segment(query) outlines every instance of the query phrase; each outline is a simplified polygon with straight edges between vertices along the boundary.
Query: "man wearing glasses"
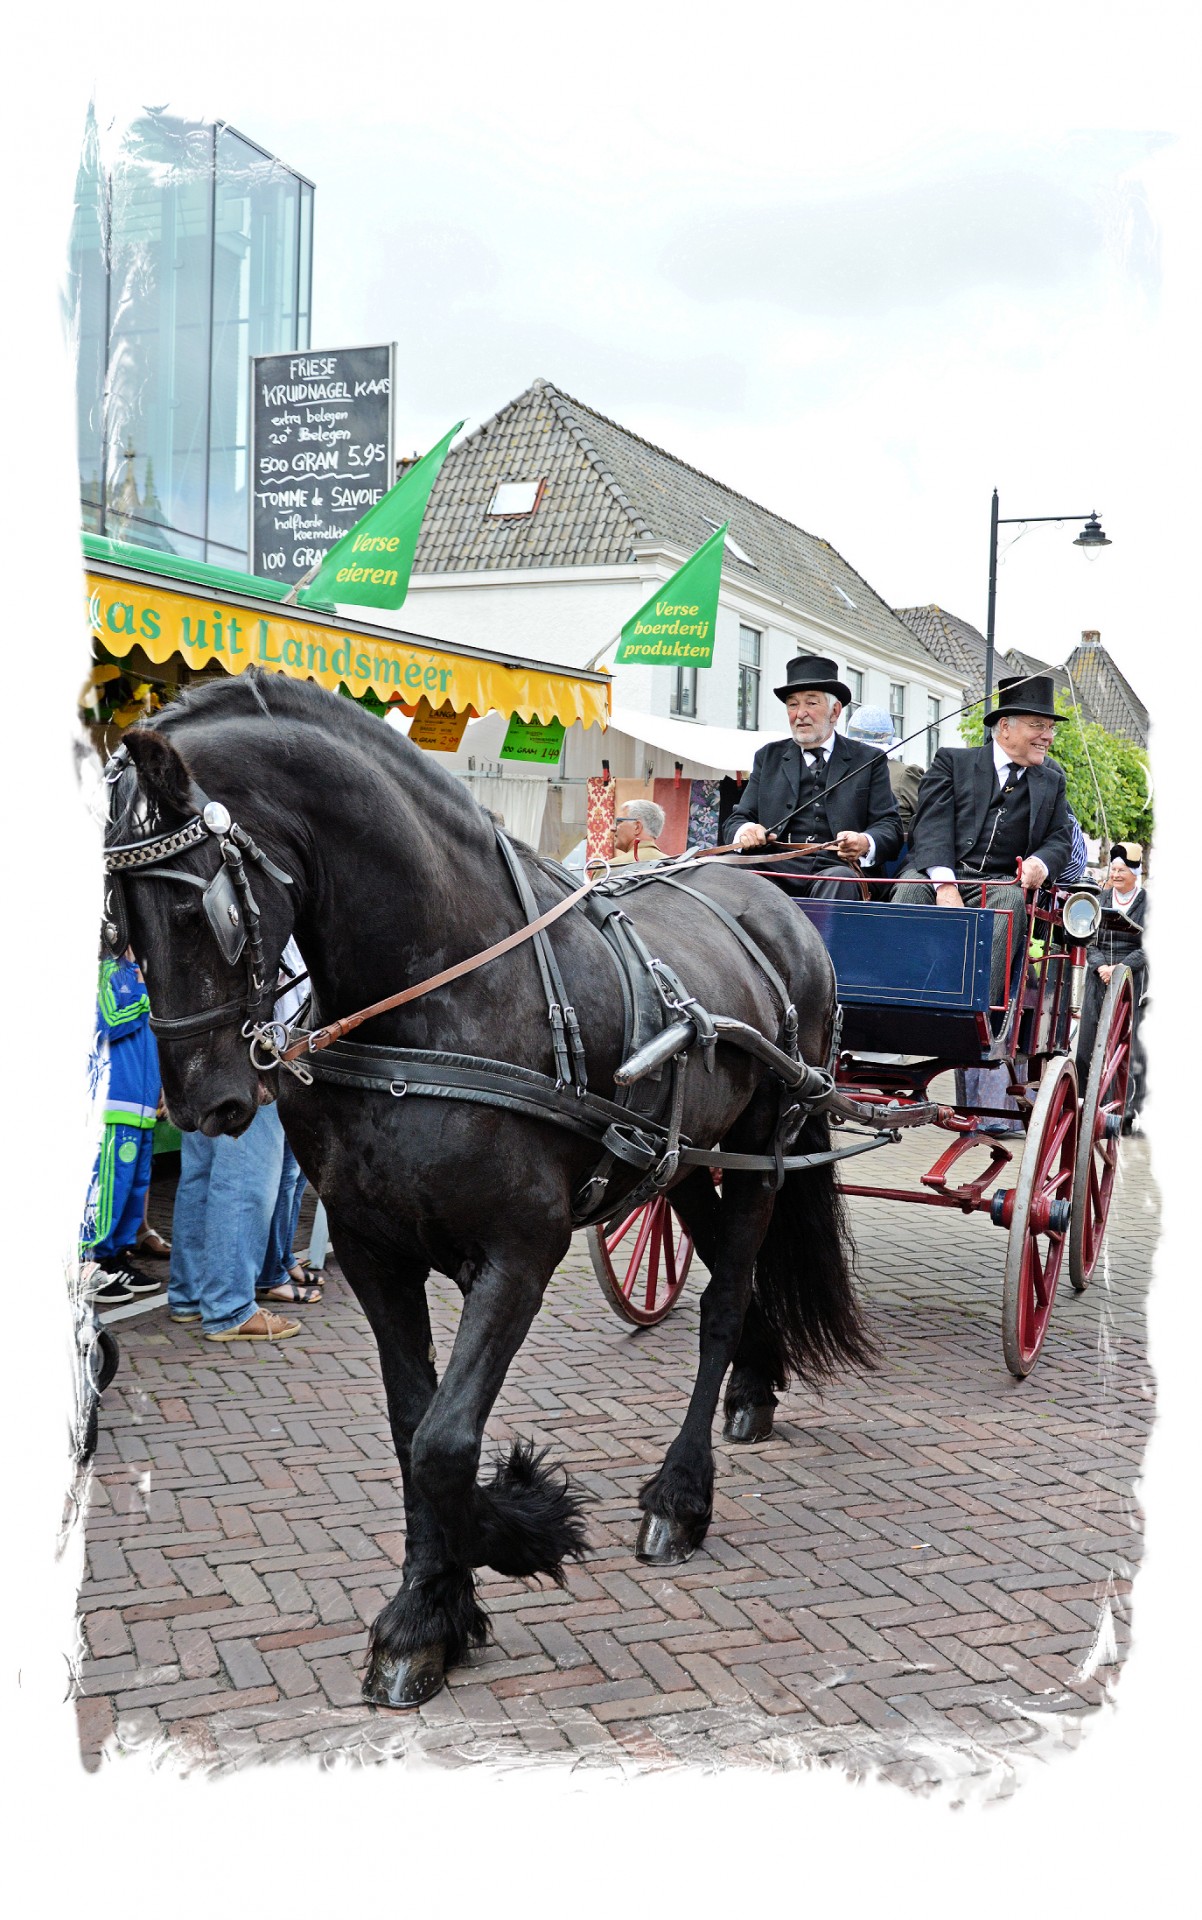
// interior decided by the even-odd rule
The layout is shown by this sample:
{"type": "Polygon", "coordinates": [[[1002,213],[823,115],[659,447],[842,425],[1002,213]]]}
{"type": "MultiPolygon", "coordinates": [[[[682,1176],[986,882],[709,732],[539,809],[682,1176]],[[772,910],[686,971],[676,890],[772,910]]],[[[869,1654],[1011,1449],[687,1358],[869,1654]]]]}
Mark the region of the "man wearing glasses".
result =
{"type": "Polygon", "coordinates": [[[894,890],[894,902],[958,907],[966,905],[959,882],[964,882],[970,906],[979,903],[981,884],[985,886],[985,905],[999,911],[995,922],[991,998],[996,1006],[1006,999],[1005,955],[1007,922],[1003,910],[1013,912],[1012,959],[1021,954],[1027,931],[1022,891],[1061,877],[1073,849],[1064,770],[1048,757],[1056,725],[1063,717],[1055,712],[1053,679],[1049,674],[1001,678],[996,707],[983,718],[991,738],[976,749],[940,748],[921,783],[911,837],[913,861],[894,890]]]}

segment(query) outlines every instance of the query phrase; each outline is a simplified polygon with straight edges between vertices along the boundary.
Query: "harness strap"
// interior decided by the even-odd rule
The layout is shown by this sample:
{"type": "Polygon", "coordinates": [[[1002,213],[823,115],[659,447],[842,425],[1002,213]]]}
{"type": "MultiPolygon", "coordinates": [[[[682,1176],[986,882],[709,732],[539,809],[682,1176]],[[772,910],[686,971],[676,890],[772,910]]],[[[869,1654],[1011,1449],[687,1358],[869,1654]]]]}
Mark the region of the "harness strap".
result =
{"type": "MultiPolygon", "coordinates": [[[[539,932],[533,942],[548,1007],[558,1078],[565,1084],[571,1084],[574,1077],[579,1092],[587,1087],[587,1074],[582,1037],[574,1007],[569,1003],[561,972],[552,946],[545,932],[539,932]],[[570,1061],[567,1052],[568,1044],[571,1049],[570,1061]]],[[[528,922],[537,917],[537,901],[516,851],[506,835],[497,827],[496,838],[528,922]]]]}
{"type": "Polygon", "coordinates": [[[371,1018],[417,999],[479,968],[530,939],[560,918],[588,894],[595,883],[587,878],[582,885],[552,908],[487,949],[364,1009],[332,1022],[292,1043],[279,1057],[287,1063],[302,1054],[316,1054],[371,1018]]]}
{"type": "Polygon", "coordinates": [[[780,999],[786,1028],[790,1026],[789,1015],[793,1015],[791,1052],[796,1050],[796,1013],[787,987],[779,972],[737,919],[729,911],[716,901],[680,880],[664,875],[664,883],[702,903],[719,918],[765,975],[780,999]]]}
{"type": "Polygon", "coordinates": [[[756,1172],[780,1175],[827,1164],[895,1142],[899,1136],[892,1127],[856,1144],[813,1154],[741,1153],[693,1146],[677,1134],[673,1147],[673,1128],[640,1115],[636,1127],[628,1110],[591,1091],[578,1095],[558,1086],[548,1075],[488,1058],[414,1049],[360,1046],[344,1042],[329,1042],[330,1052],[312,1062],[313,1076],[330,1083],[385,1092],[398,1099],[410,1096],[459,1100],[521,1114],[570,1130],[606,1147],[605,1159],[576,1195],[573,1212],[579,1226],[611,1217],[619,1206],[635,1206],[670,1182],[680,1167],[715,1167],[733,1172],[756,1172]],[[606,1183],[615,1160],[645,1175],[636,1187],[614,1198],[600,1197],[598,1175],[606,1183]],[[664,1170],[664,1155],[674,1154],[671,1171],[664,1170]]]}

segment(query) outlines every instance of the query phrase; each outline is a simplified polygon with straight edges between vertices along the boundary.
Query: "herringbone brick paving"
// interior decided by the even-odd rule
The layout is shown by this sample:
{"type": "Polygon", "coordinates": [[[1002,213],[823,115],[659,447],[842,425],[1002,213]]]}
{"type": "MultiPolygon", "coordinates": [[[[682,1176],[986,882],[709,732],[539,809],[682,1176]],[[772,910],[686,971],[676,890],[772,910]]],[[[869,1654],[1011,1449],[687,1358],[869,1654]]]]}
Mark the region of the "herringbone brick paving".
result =
{"type": "MultiPolygon", "coordinates": [[[[1153,1410],[1142,1313],[1156,1226],[1145,1142],[1131,1140],[1111,1222],[1104,1275],[1080,1298],[1062,1282],[1043,1359],[1022,1386],[1006,1373],[999,1343],[1003,1236],[984,1221],[860,1199],[852,1204],[866,1304],[885,1357],[878,1372],[783,1399],[775,1438],[751,1450],[719,1444],[714,1520],[703,1550],[669,1575],[634,1561],[638,1486],[665,1452],[682,1415],[696,1356],[698,1286],[658,1330],[627,1331],[604,1306],[580,1237],[553,1282],[489,1425],[492,1440],[533,1435],[590,1495],[590,1555],[561,1590],[481,1575],[495,1637],[416,1715],[377,1713],[359,1703],[367,1624],[397,1584],[403,1549],[399,1488],[372,1339],[336,1266],[321,1307],[302,1311],[304,1334],[277,1349],[216,1350],[159,1311],[121,1323],[122,1369],[106,1395],[87,1515],[78,1711],[85,1764],[146,1746],[186,1769],[313,1754],[368,1759],[416,1752],[445,1764],[514,1759],[614,1766],[833,1764],[924,1788],[949,1779],[1006,1792],[1035,1747],[1071,1746],[1114,1687],[1128,1639],[1130,1579],[1140,1550],[1134,1487],[1153,1410]]],[[[442,1278],[431,1280],[435,1340],[445,1358],[457,1319],[459,1294],[442,1278]]],[[[911,1177],[934,1156],[925,1133],[887,1151],[890,1180],[911,1177]]]]}

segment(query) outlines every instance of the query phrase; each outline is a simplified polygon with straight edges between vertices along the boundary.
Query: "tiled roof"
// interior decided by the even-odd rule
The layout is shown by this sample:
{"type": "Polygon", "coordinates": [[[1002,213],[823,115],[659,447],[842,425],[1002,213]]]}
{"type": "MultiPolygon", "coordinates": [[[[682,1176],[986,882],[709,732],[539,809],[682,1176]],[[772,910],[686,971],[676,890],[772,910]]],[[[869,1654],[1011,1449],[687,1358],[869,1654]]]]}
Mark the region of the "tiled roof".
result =
{"type": "MultiPolygon", "coordinates": [[[[994,675],[1010,672],[1051,674],[1056,690],[1079,707],[1082,719],[1147,747],[1149,717],[1146,709],[1096,636],[1091,633],[1075,648],[1064,665],[1055,667],[1014,647],[999,653],[994,675]]],[[[967,622],[934,604],[896,609],[898,616],[942,663],[964,674],[968,698],[984,693],[985,637],[967,622]]]]}
{"type": "Polygon", "coordinates": [[[897,615],[939,661],[964,679],[967,697],[980,696],[984,690],[986,643],[984,636],[968,623],[935,604],[896,609],[897,615]]]}
{"type": "Polygon", "coordinates": [[[1143,749],[1148,745],[1149,714],[1147,710],[1100,642],[1092,636],[1075,647],[1067,663],[1083,703],[1087,703],[1100,724],[1111,732],[1128,738],[1143,749]]]}
{"type": "Polygon", "coordinates": [[[1079,708],[1081,718],[1085,723],[1093,722],[1095,716],[1079,685],[1075,686],[1066,666],[1053,666],[1017,649],[1008,649],[1004,657],[1014,673],[1050,675],[1053,681],[1055,692],[1064,696],[1071,708],[1075,703],[1079,708]]]}
{"type": "Polygon", "coordinates": [[[654,541],[692,552],[723,522],[755,565],[742,563],[727,549],[724,566],[729,576],[762,586],[791,605],[920,668],[932,666],[932,654],[834,548],[575,400],[545,380],[538,380],[450,452],[433,489],[415,559],[415,573],[624,564],[654,541]],[[534,514],[512,520],[486,516],[486,508],[499,481],[544,480],[544,492],[534,514]]]}

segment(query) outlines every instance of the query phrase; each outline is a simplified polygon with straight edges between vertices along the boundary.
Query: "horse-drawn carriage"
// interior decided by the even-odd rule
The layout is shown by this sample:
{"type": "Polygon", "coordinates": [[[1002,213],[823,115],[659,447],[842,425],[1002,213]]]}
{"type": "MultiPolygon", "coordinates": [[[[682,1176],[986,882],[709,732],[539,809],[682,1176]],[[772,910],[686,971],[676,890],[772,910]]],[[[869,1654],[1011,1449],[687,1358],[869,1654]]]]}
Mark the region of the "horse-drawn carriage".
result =
{"type": "MultiPolygon", "coordinates": [[[[939,908],[854,899],[797,901],[822,936],[835,966],[843,1020],[836,1086],[880,1126],[880,1102],[894,1104],[900,1125],[927,1124],[953,1137],[914,1186],[886,1186],[841,1180],[842,1193],[982,1214],[1007,1233],[1002,1304],[1003,1349],[1011,1373],[1025,1378],[1040,1355],[1065,1255],[1072,1287],[1084,1291],[1097,1267],[1114,1187],[1131,1063],[1133,992],[1130,971],[1117,968],[1107,992],[1088,1069],[1080,1085],[1069,1045],[1087,943],[1099,925],[1099,904],[1088,891],[1049,887],[1028,899],[1026,950],[1014,954],[1014,914],[1004,912],[1009,999],[990,1005],[990,980],[995,912],[985,906],[939,908]],[[973,1099],[985,1069],[1004,1079],[1015,1106],[983,1105],[973,1099]],[[941,1076],[955,1076],[954,1097],[933,1101],[931,1088],[941,1076]],[[982,1122],[1000,1122],[1022,1139],[1007,1140],[982,1122]]],[[[619,1317],[641,1328],[662,1322],[680,1297],[693,1261],[694,1243],[663,1192],[587,1232],[591,1256],[604,1295],[619,1317]]]]}
{"type": "Polygon", "coordinates": [[[1004,1319],[1008,1362],[1021,1375],[1037,1358],[1064,1252],[1078,1287],[1095,1269],[1112,1192],[1130,1056],[1130,976],[1113,975],[1082,1100],[1069,1052],[1073,971],[1098,908],[1054,892],[1033,898],[1008,1003],[990,1005],[992,911],[785,899],[739,854],[688,860],[595,887],[519,847],[428,757],[352,705],[303,682],[247,675],[201,686],[129,736],[110,762],[105,941],[143,956],[169,1107],[183,1128],[239,1135],[276,1096],[292,1147],[326,1205],[340,1263],[376,1338],[407,1513],[404,1582],[373,1623],[364,1698],[379,1705],[415,1707],[488,1631],[475,1572],[556,1579],[586,1548],[583,1502],[532,1443],[518,1443],[480,1480],[481,1444],[507,1369],[577,1228],[593,1228],[601,1271],[627,1318],[654,1321],[680,1292],[693,1240],[710,1273],[701,1307],[698,1371],[679,1432],[639,1492],[638,1558],[670,1567],[700,1548],[713,1517],[713,1421],[722,1398],[727,1438],[745,1444],[770,1434],[779,1390],[875,1363],[878,1350],[858,1297],[835,1165],[891,1146],[906,1125],[934,1124],[955,1138],[908,1199],[986,1213],[1008,1232],[1004,1319]],[[979,1132],[980,1109],[930,1098],[941,1071],[1007,1065],[1027,1132],[1011,1187],[1012,1150],[979,1132]],[[279,956],[295,933],[313,988],[309,1023],[290,1028],[273,1019],[279,956]],[[425,1290],[432,1269],[454,1276],[464,1296],[454,1339],[439,1368],[425,1290]],[[951,1173],[984,1138],[990,1164],[957,1186],[951,1173]]]}

